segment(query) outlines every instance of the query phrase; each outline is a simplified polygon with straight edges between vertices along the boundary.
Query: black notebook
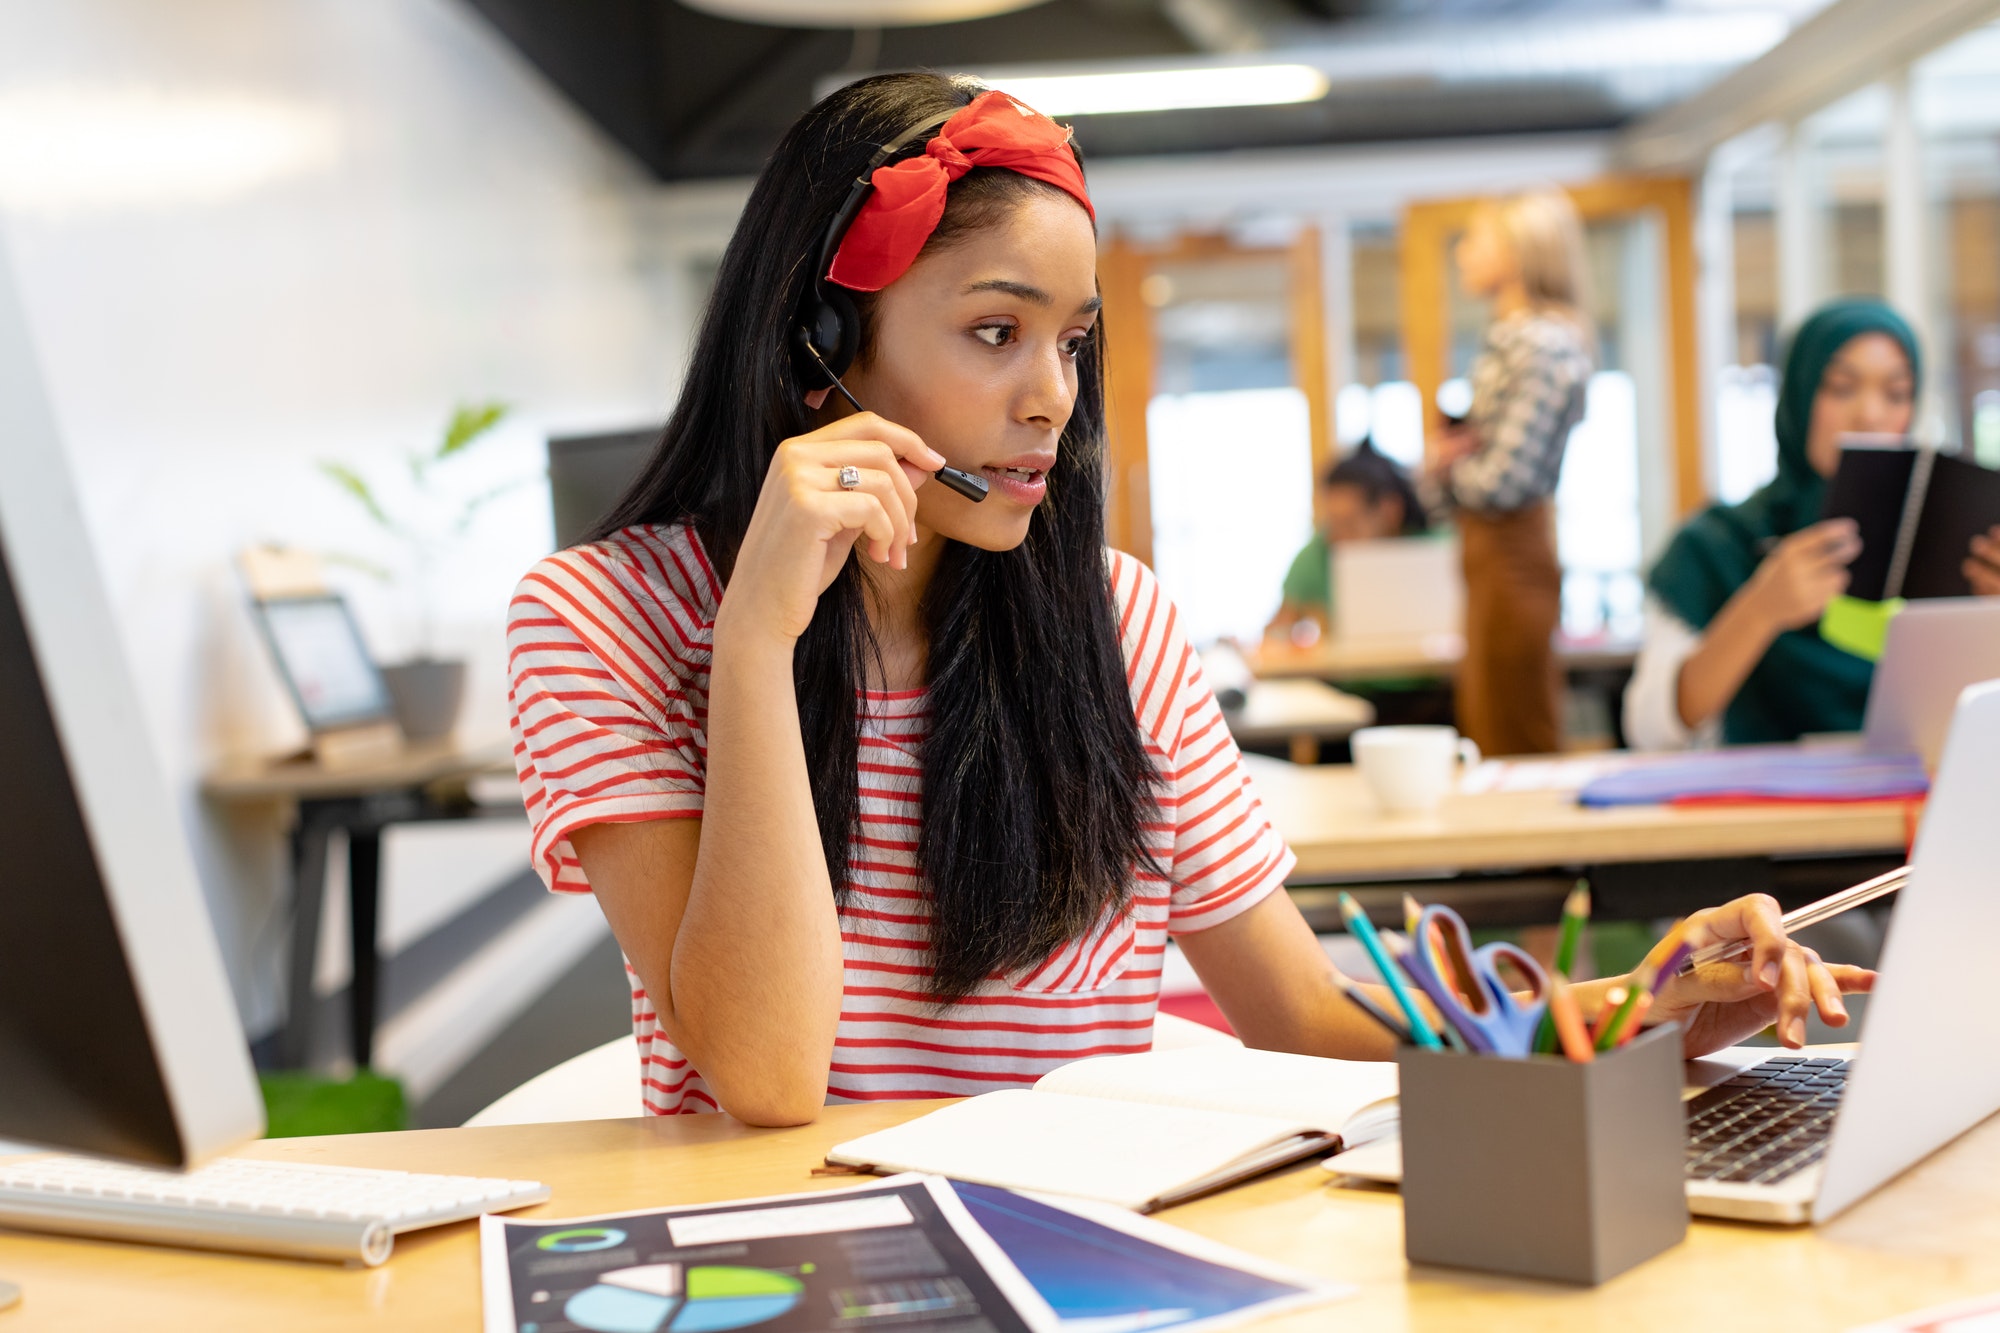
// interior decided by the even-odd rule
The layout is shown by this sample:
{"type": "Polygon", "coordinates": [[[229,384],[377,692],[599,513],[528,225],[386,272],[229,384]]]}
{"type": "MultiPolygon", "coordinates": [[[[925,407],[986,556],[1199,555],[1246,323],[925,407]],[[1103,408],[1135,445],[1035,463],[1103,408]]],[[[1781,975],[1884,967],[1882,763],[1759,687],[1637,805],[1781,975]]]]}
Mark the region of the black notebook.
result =
{"type": "Polygon", "coordinates": [[[1973,592],[1961,569],[1973,537],[2000,523],[2000,472],[1927,448],[1849,444],[1843,448],[1839,467],[1826,495],[1822,518],[1849,517],[1857,522],[1864,548],[1850,566],[1849,596],[1865,600],[1968,596],[1973,592]]]}

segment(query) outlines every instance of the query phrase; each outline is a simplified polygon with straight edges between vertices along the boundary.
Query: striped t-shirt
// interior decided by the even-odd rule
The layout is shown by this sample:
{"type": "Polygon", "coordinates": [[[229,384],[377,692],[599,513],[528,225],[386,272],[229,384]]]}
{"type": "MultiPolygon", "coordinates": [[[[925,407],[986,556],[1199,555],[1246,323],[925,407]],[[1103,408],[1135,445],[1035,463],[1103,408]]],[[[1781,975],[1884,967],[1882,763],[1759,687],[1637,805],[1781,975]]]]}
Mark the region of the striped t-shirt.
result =
{"type": "MultiPolygon", "coordinates": [[[[1295,860],[1266,818],[1169,601],[1141,563],[1114,551],[1108,555],[1134,709],[1149,751],[1166,782],[1148,840],[1171,884],[1137,871],[1128,904],[1038,966],[996,978],[942,1013],[926,1002],[928,891],[916,863],[922,744],[928,723],[923,692],[869,693],[860,704],[860,816],[850,847],[851,891],[840,910],[845,992],[828,1082],[830,1101],[957,1096],[1030,1083],[1059,1064],[1083,1057],[1150,1049],[1167,937],[1220,925],[1279,887],[1295,860]]],[[[515,756],[533,829],[533,863],[553,891],[590,890],[568,836],[590,823],[702,815],[711,635],[722,588],[692,529],[676,525],[630,528],[594,545],[565,550],[536,564],[514,593],[508,628],[515,756]]],[[[657,1114],[717,1110],[713,1094],[655,1021],[654,1008],[628,964],[646,1107],[657,1114]]]]}

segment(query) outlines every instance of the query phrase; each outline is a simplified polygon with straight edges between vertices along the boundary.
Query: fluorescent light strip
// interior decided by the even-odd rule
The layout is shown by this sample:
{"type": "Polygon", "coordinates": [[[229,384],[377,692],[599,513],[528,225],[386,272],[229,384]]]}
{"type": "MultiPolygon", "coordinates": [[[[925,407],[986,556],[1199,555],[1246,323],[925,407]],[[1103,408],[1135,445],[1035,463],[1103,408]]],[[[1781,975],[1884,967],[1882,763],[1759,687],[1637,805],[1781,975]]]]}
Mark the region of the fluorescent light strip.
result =
{"type": "Polygon", "coordinates": [[[998,88],[1048,116],[1093,115],[1300,103],[1317,100],[1327,94],[1331,83],[1323,72],[1307,64],[1203,67],[1066,75],[995,75],[981,79],[991,87],[998,88]]]}

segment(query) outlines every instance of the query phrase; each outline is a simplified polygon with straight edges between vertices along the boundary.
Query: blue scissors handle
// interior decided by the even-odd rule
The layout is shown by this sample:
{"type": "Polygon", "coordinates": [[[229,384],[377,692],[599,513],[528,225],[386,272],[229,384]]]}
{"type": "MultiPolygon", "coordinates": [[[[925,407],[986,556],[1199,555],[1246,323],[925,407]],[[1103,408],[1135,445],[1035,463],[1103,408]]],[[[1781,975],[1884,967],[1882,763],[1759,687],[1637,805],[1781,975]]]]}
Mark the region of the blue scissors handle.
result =
{"type": "Polygon", "coordinates": [[[1512,943],[1494,942],[1480,948],[1475,955],[1477,976],[1489,991],[1490,1009],[1483,1020],[1495,1039],[1495,1053],[1506,1056],[1529,1056],[1547,1007],[1551,987],[1546,973],[1536,960],[1512,943]],[[1524,1001],[1504,980],[1499,969],[1503,962],[1510,964],[1529,985],[1529,997],[1524,1001]]]}
{"type": "Polygon", "coordinates": [[[1546,973],[1534,959],[1515,945],[1499,941],[1472,951],[1469,931],[1455,910],[1434,904],[1421,912],[1408,958],[1412,976],[1448,1022],[1474,1052],[1521,1058],[1529,1054],[1546,1008],[1550,987],[1546,973]],[[1528,984],[1530,994],[1526,1001],[1518,997],[1500,974],[1502,964],[1514,968],[1528,984]]]}

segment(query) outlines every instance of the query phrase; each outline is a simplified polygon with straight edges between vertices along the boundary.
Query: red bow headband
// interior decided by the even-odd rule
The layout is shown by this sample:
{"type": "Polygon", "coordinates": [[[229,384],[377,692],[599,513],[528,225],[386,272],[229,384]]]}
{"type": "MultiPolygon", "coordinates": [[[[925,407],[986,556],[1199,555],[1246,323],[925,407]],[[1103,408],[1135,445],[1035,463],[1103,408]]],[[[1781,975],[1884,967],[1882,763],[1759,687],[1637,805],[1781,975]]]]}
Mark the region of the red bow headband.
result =
{"type": "Polygon", "coordinates": [[[921,154],[876,169],[870,178],[874,189],[845,233],[826,276],[836,284],[857,291],[879,291],[901,276],[915,260],[943,216],[949,184],[976,167],[1002,167],[1062,188],[1095,217],[1078,163],[1069,146],[1069,131],[998,90],[983,93],[945,122],[921,154]]]}

